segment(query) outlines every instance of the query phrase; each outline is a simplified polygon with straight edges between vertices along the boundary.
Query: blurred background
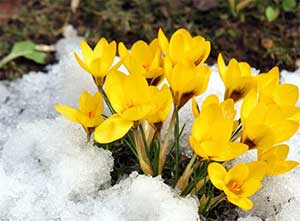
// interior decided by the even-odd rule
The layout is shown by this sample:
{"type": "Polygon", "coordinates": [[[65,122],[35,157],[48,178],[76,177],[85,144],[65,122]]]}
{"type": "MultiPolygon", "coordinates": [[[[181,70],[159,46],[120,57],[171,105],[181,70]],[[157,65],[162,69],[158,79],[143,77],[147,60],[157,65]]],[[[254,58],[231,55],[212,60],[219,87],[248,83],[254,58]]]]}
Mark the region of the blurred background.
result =
{"type": "MultiPolygon", "coordinates": [[[[226,60],[234,57],[241,61],[246,61],[262,71],[266,71],[277,65],[282,69],[293,71],[300,67],[300,0],[169,0],[55,0],[0,0],[0,61],[8,55],[17,42],[31,40],[35,45],[42,44],[52,47],[58,39],[63,37],[63,29],[68,25],[72,25],[80,35],[86,38],[91,45],[95,45],[100,37],[104,37],[110,40],[123,41],[129,48],[134,41],[141,39],[148,42],[157,36],[158,28],[162,27],[165,33],[169,36],[178,28],[183,27],[187,29],[194,35],[200,34],[211,41],[212,49],[208,64],[214,64],[218,53],[222,52],[226,60]]],[[[8,62],[0,68],[0,79],[15,79],[30,71],[44,70],[47,65],[55,62],[55,52],[47,49],[44,58],[30,59],[20,56],[8,62]]]]}

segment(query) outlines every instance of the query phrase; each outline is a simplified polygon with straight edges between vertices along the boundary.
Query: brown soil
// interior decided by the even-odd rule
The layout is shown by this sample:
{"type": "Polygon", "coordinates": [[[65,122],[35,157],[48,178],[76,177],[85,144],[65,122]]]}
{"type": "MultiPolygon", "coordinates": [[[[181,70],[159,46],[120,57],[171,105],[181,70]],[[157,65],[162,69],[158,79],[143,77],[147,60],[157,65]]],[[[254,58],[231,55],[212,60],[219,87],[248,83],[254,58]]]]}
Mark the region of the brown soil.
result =
{"type": "MultiPolygon", "coordinates": [[[[53,44],[62,36],[62,29],[67,24],[71,24],[78,30],[80,34],[86,37],[91,44],[95,44],[100,36],[124,42],[129,46],[138,39],[149,41],[156,36],[159,26],[169,35],[181,26],[188,29],[194,34],[201,34],[212,42],[212,51],[208,63],[214,65],[218,53],[222,52],[227,60],[234,57],[240,60],[246,61],[255,67],[265,71],[277,65],[282,69],[286,69],[292,71],[296,69],[300,58],[300,17],[299,10],[287,13],[281,13],[278,19],[271,23],[265,20],[263,13],[252,7],[247,8],[237,17],[232,16],[225,1],[207,0],[203,1],[195,0],[190,1],[184,0],[163,1],[159,0],[146,1],[138,0],[127,0],[123,1],[113,0],[99,0],[95,1],[81,0],[79,5],[75,12],[71,12],[70,1],[54,0],[15,0],[9,1],[5,0],[0,3],[0,57],[6,55],[16,41],[31,39],[34,43],[53,44]]],[[[25,59],[20,58],[8,64],[4,69],[0,70],[0,79],[14,79],[31,70],[43,70],[45,66],[36,64],[25,59]]],[[[55,61],[54,54],[49,53],[48,64],[55,61]]]]}

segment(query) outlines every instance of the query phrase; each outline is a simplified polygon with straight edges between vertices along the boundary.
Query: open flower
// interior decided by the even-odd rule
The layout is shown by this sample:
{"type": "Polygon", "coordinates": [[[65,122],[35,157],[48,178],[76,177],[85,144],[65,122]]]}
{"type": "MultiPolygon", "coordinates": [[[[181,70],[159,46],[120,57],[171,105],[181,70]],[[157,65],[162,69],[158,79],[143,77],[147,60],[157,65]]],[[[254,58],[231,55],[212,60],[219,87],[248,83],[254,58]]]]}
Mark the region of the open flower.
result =
{"type": "Polygon", "coordinates": [[[144,41],[140,40],[134,43],[129,52],[123,43],[121,42],[118,47],[119,54],[124,64],[130,73],[140,73],[146,78],[149,85],[158,85],[163,78],[164,71],[163,70],[163,63],[161,55],[161,50],[158,43],[158,39],[154,39],[149,45],[144,41]]]}
{"type": "Polygon", "coordinates": [[[197,155],[205,159],[210,159],[216,161],[226,161],[231,160],[242,154],[248,150],[248,146],[244,144],[236,142],[229,142],[234,128],[234,121],[232,118],[232,114],[226,114],[229,113],[234,113],[233,106],[232,107],[223,104],[212,102],[211,104],[209,100],[215,100],[215,98],[208,97],[204,103],[201,110],[200,115],[196,118],[192,128],[192,133],[190,137],[190,143],[193,150],[197,155]],[[228,107],[233,110],[229,111],[228,107]]]}
{"type": "Polygon", "coordinates": [[[241,110],[242,130],[242,142],[246,144],[251,148],[256,148],[260,149],[262,148],[269,147],[287,140],[297,131],[299,126],[297,122],[294,121],[287,118],[286,113],[277,105],[273,104],[269,104],[262,102],[258,102],[257,94],[256,91],[251,91],[245,98],[243,102],[241,110]]]}
{"type": "Polygon", "coordinates": [[[83,92],[80,97],[79,105],[79,109],[75,109],[68,106],[57,104],[55,105],[55,109],[61,114],[65,117],[74,122],[81,124],[87,133],[89,135],[93,129],[99,125],[100,125],[103,120],[102,116],[103,108],[103,102],[101,94],[98,92],[93,95],[91,95],[87,92],[83,92]]]}
{"type": "Polygon", "coordinates": [[[163,29],[159,29],[158,36],[158,40],[161,48],[165,56],[169,58],[172,64],[176,64],[184,61],[188,61],[193,63],[196,65],[203,64],[206,60],[210,52],[211,47],[209,41],[207,41],[201,36],[192,37],[190,33],[185,29],[179,29],[171,36],[170,43],[162,30],[163,29]]]}
{"type": "Polygon", "coordinates": [[[256,79],[255,77],[251,75],[251,69],[250,65],[245,62],[239,62],[234,59],[231,59],[227,67],[220,52],[218,58],[218,67],[219,73],[224,83],[226,89],[224,99],[231,98],[236,102],[246,96],[248,92],[255,88],[256,88],[256,79]]]}
{"type": "Polygon", "coordinates": [[[291,170],[299,164],[298,162],[289,160],[286,160],[287,157],[289,152],[289,146],[284,144],[276,146],[274,146],[265,150],[258,150],[258,160],[265,162],[267,164],[267,168],[266,175],[268,175],[273,176],[282,174],[287,172],[291,170]]]}
{"type": "Polygon", "coordinates": [[[167,67],[168,70],[166,76],[168,81],[170,85],[173,96],[175,108],[179,109],[190,99],[194,96],[197,96],[203,93],[207,88],[209,79],[211,72],[208,66],[204,65],[200,65],[196,66],[193,62],[184,62],[176,64],[174,67],[167,67]]]}
{"type": "Polygon", "coordinates": [[[300,109],[296,105],[299,98],[299,91],[296,85],[286,83],[281,85],[279,82],[279,70],[277,67],[273,67],[269,72],[258,75],[257,78],[258,85],[259,101],[269,104],[275,104],[279,106],[277,107],[282,109],[282,111],[286,113],[286,117],[297,122],[300,122],[300,109]]]}
{"type": "MultiPolygon", "coordinates": [[[[98,87],[100,87],[104,84],[105,76],[111,71],[113,62],[116,54],[116,42],[114,41],[108,43],[106,39],[105,38],[101,38],[93,50],[89,46],[86,41],[82,41],[81,40],[80,45],[83,58],[82,60],[76,53],[74,54],[77,61],[83,69],[92,75],[98,87]]],[[[118,66],[117,64],[116,67],[118,66]]]]}
{"type": "MultiPolygon", "coordinates": [[[[153,122],[157,122],[166,118],[166,113],[161,113],[155,117],[153,115],[162,110],[161,106],[156,103],[162,100],[168,100],[167,96],[170,96],[170,92],[164,87],[160,90],[154,86],[149,86],[146,80],[142,75],[134,73],[127,75],[119,71],[113,71],[107,78],[105,87],[107,95],[112,106],[116,113],[111,116],[95,129],[95,140],[100,143],[109,143],[121,138],[137,123],[141,120],[149,119],[153,119],[153,122]]],[[[166,101],[165,105],[170,104],[166,101]]]]}
{"type": "Polygon", "coordinates": [[[225,168],[221,164],[217,163],[213,163],[209,164],[208,169],[208,174],[211,181],[214,186],[220,190],[224,191],[227,197],[228,201],[244,210],[249,210],[253,208],[253,202],[248,198],[254,194],[260,189],[262,185],[261,183],[266,171],[266,167],[265,163],[257,161],[259,162],[245,163],[239,163],[234,166],[227,172],[225,168]]]}

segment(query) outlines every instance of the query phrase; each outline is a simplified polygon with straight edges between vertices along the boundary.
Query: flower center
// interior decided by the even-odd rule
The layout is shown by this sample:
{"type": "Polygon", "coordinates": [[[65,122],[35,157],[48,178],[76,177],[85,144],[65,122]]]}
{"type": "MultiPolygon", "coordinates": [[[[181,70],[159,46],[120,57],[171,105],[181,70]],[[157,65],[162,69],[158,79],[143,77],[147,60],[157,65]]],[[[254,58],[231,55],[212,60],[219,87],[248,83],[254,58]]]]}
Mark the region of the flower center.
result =
{"type": "Polygon", "coordinates": [[[145,64],[143,64],[142,66],[147,72],[149,68],[149,65],[145,64]]]}
{"type": "Polygon", "coordinates": [[[92,118],[94,115],[94,113],[90,111],[87,113],[87,114],[89,118],[92,118]]]}
{"type": "Polygon", "coordinates": [[[234,181],[230,181],[228,185],[228,188],[233,192],[237,194],[241,192],[241,184],[239,184],[239,183],[234,181]]]}

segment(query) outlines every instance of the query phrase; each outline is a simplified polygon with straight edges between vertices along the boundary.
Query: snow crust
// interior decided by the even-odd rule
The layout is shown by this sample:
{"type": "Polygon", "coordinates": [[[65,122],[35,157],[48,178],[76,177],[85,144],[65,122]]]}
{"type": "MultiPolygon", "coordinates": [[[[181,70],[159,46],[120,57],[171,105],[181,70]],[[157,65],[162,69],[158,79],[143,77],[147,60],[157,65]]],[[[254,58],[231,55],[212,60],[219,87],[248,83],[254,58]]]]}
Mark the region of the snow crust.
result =
{"type": "MultiPolygon", "coordinates": [[[[199,220],[197,199],[190,197],[182,198],[171,188],[164,184],[162,179],[158,177],[154,178],[133,173],[116,185],[110,186],[110,172],[113,167],[113,159],[110,152],[96,147],[91,143],[86,143],[85,135],[81,127],[62,118],[53,109],[54,103],[61,103],[73,106],[77,105],[79,95],[84,89],[92,93],[97,90],[90,76],[81,69],[73,57],[73,52],[79,52],[79,43],[81,38],[76,36],[76,32],[69,28],[67,38],[61,40],[56,44],[58,63],[48,67],[46,72],[32,72],[13,82],[0,81],[0,220],[72,220],[137,221],[141,220],[152,221],[188,221],[199,220]]],[[[247,213],[241,211],[239,220],[300,220],[300,180],[299,167],[290,173],[265,179],[264,188],[253,197],[255,208],[247,213]]],[[[212,73],[207,91],[196,99],[200,105],[208,94],[215,94],[222,99],[224,91],[224,86],[217,72],[216,66],[212,66],[212,73]]],[[[188,138],[193,120],[190,102],[180,110],[181,124],[187,123],[181,144],[185,152],[189,155],[188,138]]],[[[288,142],[291,149],[289,159],[300,160],[299,133],[288,142]]],[[[294,73],[282,72],[281,81],[300,85],[300,69],[294,73]]],[[[253,158],[253,153],[240,158],[248,161],[253,158]]]]}

